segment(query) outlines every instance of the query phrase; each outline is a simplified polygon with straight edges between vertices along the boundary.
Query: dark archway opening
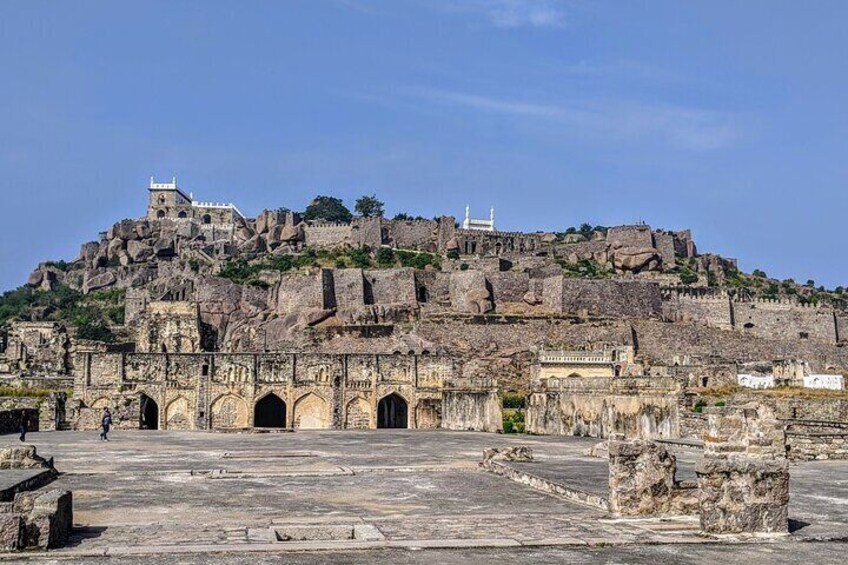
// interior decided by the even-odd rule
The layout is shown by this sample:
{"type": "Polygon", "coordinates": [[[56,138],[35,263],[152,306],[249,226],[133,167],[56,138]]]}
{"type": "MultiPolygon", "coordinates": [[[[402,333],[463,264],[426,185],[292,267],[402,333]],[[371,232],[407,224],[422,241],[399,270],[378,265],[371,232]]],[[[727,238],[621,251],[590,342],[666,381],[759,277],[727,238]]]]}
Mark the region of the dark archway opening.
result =
{"type": "Polygon", "coordinates": [[[408,428],[408,404],[399,394],[393,393],[379,400],[378,407],[378,415],[377,428],[408,428]]]}
{"type": "Polygon", "coordinates": [[[143,430],[157,430],[159,427],[159,409],[156,402],[145,394],[141,394],[140,399],[140,415],[139,428],[143,430]]]}
{"type": "Polygon", "coordinates": [[[269,394],[258,401],[255,406],[254,413],[254,427],[269,428],[284,428],[286,425],[286,405],[284,401],[274,394],[269,394]]]}
{"type": "Polygon", "coordinates": [[[202,216],[202,223],[205,224],[211,224],[212,219],[210,215],[208,214],[206,214],[202,216]]]}

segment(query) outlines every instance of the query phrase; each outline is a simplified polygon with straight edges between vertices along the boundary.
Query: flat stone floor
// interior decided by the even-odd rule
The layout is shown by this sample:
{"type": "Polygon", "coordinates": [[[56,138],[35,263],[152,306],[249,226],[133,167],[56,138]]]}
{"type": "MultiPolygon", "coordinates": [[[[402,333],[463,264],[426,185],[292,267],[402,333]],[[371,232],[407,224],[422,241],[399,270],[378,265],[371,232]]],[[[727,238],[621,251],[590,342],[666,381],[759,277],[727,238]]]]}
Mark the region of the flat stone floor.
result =
{"type": "MultiPolygon", "coordinates": [[[[478,470],[484,447],[530,444],[539,458],[538,471],[574,473],[561,481],[598,489],[607,482],[607,461],[587,457],[584,452],[598,440],[568,437],[512,436],[468,432],[381,430],[376,431],[305,431],[294,433],[113,432],[111,442],[99,442],[97,432],[44,432],[27,436],[42,456],[53,456],[62,476],[49,487],[73,490],[77,529],[71,547],[46,553],[7,558],[86,563],[265,563],[286,554],[286,562],[416,563],[465,561],[478,564],[499,556],[517,562],[675,562],[677,556],[694,563],[741,556],[731,550],[775,558],[775,552],[818,557],[816,562],[828,562],[848,546],[834,542],[796,543],[801,540],[848,540],[848,462],[812,462],[792,466],[791,537],[725,545],[699,536],[697,518],[653,519],[615,519],[594,508],[572,503],[478,470]],[[384,539],[348,540],[277,541],[274,529],[340,524],[375,526],[384,539]]],[[[685,475],[698,456],[694,452],[678,456],[685,475]]],[[[13,445],[18,439],[4,435],[0,445],[13,445]]]]}

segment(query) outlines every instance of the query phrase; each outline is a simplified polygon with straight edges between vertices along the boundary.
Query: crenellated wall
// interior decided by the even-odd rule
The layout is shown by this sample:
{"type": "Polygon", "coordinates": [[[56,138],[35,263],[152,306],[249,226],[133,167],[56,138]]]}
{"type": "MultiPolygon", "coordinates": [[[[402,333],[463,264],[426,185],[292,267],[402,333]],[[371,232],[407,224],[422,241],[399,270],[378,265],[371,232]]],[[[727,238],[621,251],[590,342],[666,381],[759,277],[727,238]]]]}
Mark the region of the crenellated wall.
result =
{"type": "Polygon", "coordinates": [[[662,289],[664,318],[670,321],[681,322],[693,322],[721,329],[736,329],[748,334],[766,338],[813,340],[836,345],[841,335],[840,324],[846,323],[839,312],[828,306],[804,304],[788,299],[735,299],[722,290],[711,288],[670,287],[662,289]]]}
{"type": "Polygon", "coordinates": [[[757,299],[743,302],[733,301],[734,326],[744,331],[766,338],[788,338],[814,340],[832,344],[837,344],[836,323],[835,315],[833,309],[811,305],[804,305],[786,300],[757,299]]]}
{"type": "Polygon", "coordinates": [[[343,224],[324,222],[311,222],[304,229],[305,246],[310,247],[327,248],[353,245],[356,241],[353,230],[352,224],[343,224]]]}
{"type": "Polygon", "coordinates": [[[717,328],[728,329],[733,328],[733,312],[730,298],[727,293],[716,289],[679,287],[663,289],[663,307],[664,317],[670,321],[677,321],[694,322],[717,328]]]}

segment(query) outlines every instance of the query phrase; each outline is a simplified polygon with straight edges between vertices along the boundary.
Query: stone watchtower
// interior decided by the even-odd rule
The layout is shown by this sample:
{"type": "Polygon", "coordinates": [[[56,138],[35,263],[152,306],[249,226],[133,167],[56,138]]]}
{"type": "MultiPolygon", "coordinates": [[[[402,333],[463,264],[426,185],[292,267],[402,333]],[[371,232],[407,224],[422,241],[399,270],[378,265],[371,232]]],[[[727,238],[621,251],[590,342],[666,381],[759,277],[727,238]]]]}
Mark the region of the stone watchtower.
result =
{"type": "Polygon", "coordinates": [[[149,203],[147,216],[148,220],[174,219],[181,218],[191,218],[193,214],[192,201],[192,196],[185,193],[179,188],[175,176],[170,183],[157,183],[151,176],[149,187],[149,203]]]}

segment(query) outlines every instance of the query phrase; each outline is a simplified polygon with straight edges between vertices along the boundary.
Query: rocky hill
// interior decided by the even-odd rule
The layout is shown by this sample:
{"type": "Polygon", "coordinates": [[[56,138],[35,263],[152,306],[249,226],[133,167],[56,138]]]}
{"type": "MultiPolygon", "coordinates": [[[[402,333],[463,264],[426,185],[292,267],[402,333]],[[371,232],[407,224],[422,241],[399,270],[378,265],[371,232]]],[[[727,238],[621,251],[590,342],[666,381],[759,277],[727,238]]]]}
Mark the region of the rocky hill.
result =
{"type": "Polygon", "coordinates": [[[116,222],[95,241],[83,244],[76,260],[44,262],[35,269],[24,286],[0,297],[0,325],[16,321],[55,322],[75,341],[91,340],[140,351],[164,352],[298,350],[385,352],[450,351],[474,360],[480,371],[498,371],[502,377],[521,379],[527,375],[526,355],[541,347],[592,348],[629,343],[639,348],[639,355],[656,364],[673,365],[679,355],[695,356],[703,362],[765,363],[784,357],[799,357],[825,368],[844,370],[848,363],[843,345],[848,337],[848,316],[844,308],[845,290],[771,279],[761,272],[742,273],[734,260],[699,251],[689,231],[654,230],[647,225],[604,227],[586,224],[557,233],[524,233],[462,229],[452,216],[433,219],[351,217],[349,221],[332,222],[285,210],[264,211],[254,219],[235,214],[213,218],[206,209],[187,213],[179,205],[169,208],[152,196],[147,218],[116,222]]]}

